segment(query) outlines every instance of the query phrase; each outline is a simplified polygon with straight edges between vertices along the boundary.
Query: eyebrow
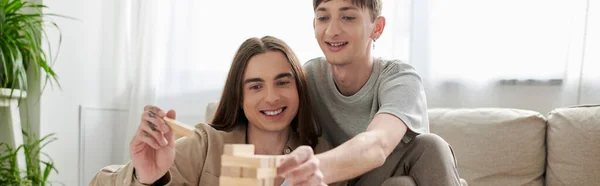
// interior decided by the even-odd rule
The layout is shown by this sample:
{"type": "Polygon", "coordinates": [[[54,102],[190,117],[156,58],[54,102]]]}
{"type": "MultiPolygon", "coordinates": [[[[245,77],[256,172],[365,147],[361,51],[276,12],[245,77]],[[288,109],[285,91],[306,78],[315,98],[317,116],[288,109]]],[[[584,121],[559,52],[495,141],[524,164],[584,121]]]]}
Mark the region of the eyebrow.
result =
{"type": "MultiPolygon", "coordinates": [[[[353,10],[357,10],[357,11],[359,10],[355,7],[349,6],[345,7],[343,7],[339,8],[339,11],[344,11],[353,10]]],[[[317,7],[317,11],[327,11],[327,8],[323,7],[319,7],[318,9],[317,7]]]]}
{"type": "Polygon", "coordinates": [[[338,10],[342,11],[353,10],[357,10],[357,11],[359,10],[355,7],[349,6],[347,7],[342,7],[338,10]]]}
{"type": "Polygon", "coordinates": [[[245,84],[255,82],[264,82],[264,80],[260,78],[249,78],[251,79],[246,79],[243,84],[245,84]]]}
{"type": "Polygon", "coordinates": [[[274,79],[276,80],[281,78],[290,77],[291,79],[292,75],[292,74],[288,72],[286,73],[281,73],[276,76],[275,77],[274,79]]]}
{"type": "MultiPolygon", "coordinates": [[[[274,80],[275,80],[287,77],[292,77],[293,75],[291,73],[287,72],[285,73],[281,73],[275,76],[274,80]]],[[[264,80],[260,78],[249,78],[251,79],[247,79],[242,83],[245,84],[255,82],[264,82],[264,80]]]]}

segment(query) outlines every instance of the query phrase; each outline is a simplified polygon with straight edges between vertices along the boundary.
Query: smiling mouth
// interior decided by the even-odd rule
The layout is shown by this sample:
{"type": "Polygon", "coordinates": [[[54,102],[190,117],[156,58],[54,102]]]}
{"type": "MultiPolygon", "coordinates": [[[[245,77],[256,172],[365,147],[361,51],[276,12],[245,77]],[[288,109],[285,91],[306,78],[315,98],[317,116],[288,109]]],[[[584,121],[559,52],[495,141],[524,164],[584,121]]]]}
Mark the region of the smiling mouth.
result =
{"type": "Polygon", "coordinates": [[[266,111],[259,111],[263,114],[264,114],[268,116],[274,116],[278,115],[284,111],[287,107],[283,107],[276,110],[266,111]]]}
{"type": "Polygon", "coordinates": [[[335,47],[343,46],[348,44],[348,42],[325,42],[327,45],[335,47]]]}

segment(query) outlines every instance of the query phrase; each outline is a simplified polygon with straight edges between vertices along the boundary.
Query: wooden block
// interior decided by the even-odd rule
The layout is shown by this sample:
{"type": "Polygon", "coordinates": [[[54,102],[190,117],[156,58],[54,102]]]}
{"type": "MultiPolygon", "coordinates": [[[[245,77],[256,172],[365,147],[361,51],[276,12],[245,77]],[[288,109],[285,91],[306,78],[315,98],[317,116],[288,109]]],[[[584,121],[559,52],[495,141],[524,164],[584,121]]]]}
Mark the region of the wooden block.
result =
{"type": "Polygon", "coordinates": [[[241,178],[231,177],[221,176],[219,179],[219,185],[222,186],[276,186],[274,185],[275,181],[274,178],[266,179],[246,178],[241,178]]]}
{"type": "Polygon", "coordinates": [[[259,168],[237,167],[230,167],[225,166],[221,167],[221,176],[232,177],[252,178],[263,179],[269,178],[273,178],[277,177],[277,169],[275,168],[259,168]]]}
{"type": "Polygon", "coordinates": [[[184,136],[191,137],[194,135],[194,128],[188,125],[182,123],[178,121],[166,117],[162,118],[164,119],[174,133],[184,136]]]}
{"type": "Polygon", "coordinates": [[[267,157],[276,159],[275,160],[275,166],[278,167],[281,163],[282,159],[283,161],[284,155],[253,155],[253,157],[265,158],[267,157]]]}
{"type": "Polygon", "coordinates": [[[225,144],[224,149],[224,155],[243,156],[251,156],[255,154],[255,146],[252,144],[225,144]]]}
{"type": "Polygon", "coordinates": [[[254,178],[240,178],[232,177],[220,176],[219,181],[219,185],[222,186],[262,186],[265,184],[265,180],[258,179],[254,178]]]}
{"type": "Polygon", "coordinates": [[[277,176],[277,168],[242,168],[242,176],[240,177],[251,178],[263,179],[270,178],[276,178],[277,176]]]}
{"type": "Polygon", "coordinates": [[[221,168],[221,172],[220,176],[231,177],[242,177],[242,171],[243,167],[228,167],[222,166],[221,168]]]}
{"type": "Polygon", "coordinates": [[[240,156],[222,155],[221,158],[221,166],[224,167],[238,167],[259,168],[275,168],[276,166],[276,158],[272,156],[240,156]]]}
{"type": "Polygon", "coordinates": [[[264,179],[263,182],[263,186],[275,186],[275,179],[273,178],[267,178],[269,179],[264,179]]]}

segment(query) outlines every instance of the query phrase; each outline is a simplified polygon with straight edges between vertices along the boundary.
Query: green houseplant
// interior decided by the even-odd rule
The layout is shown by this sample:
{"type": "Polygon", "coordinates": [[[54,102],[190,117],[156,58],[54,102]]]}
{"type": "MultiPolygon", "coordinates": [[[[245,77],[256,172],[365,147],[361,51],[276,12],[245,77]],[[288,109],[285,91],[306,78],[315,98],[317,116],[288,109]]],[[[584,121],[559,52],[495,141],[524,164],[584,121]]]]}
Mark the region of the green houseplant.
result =
{"type": "MultiPolygon", "coordinates": [[[[40,4],[35,4],[21,0],[0,0],[0,93],[5,95],[0,95],[0,102],[15,98],[19,98],[19,105],[27,90],[28,69],[32,74],[28,77],[38,79],[44,73],[45,85],[55,83],[60,88],[57,76],[51,66],[57,58],[52,58],[51,46],[44,28],[53,27],[59,30],[58,53],[61,42],[60,30],[57,24],[50,19],[50,17],[66,17],[54,14],[48,14],[42,13],[42,9],[47,7],[40,4]],[[46,49],[44,45],[44,43],[48,44],[46,49]],[[8,96],[4,92],[10,92],[8,96]]],[[[0,185],[46,185],[49,174],[53,171],[57,171],[50,157],[41,151],[47,144],[55,140],[52,133],[39,139],[36,134],[29,134],[23,129],[24,144],[12,148],[8,143],[0,143],[0,185]],[[17,157],[21,150],[24,156],[26,170],[21,170],[17,164],[17,157]],[[44,155],[43,160],[39,155],[44,155]]],[[[4,125],[4,121],[0,117],[0,124],[4,125]]]]}
{"type": "MultiPolygon", "coordinates": [[[[0,88],[7,88],[12,92],[16,89],[27,90],[27,69],[31,68],[34,69],[34,75],[37,79],[40,73],[40,69],[46,73],[46,78],[50,83],[56,82],[59,87],[57,76],[51,66],[53,62],[52,56],[47,54],[43,49],[43,39],[47,42],[46,33],[43,26],[52,26],[59,28],[52,20],[45,18],[48,16],[59,16],[54,14],[42,14],[40,8],[46,8],[46,6],[37,4],[32,4],[19,0],[0,0],[0,88]],[[34,13],[23,13],[25,9],[34,10],[34,13]]],[[[58,46],[60,47],[60,40],[58,46]]]]}
{"type": "MultiPolygon", "coordinates": [[[[52,136],[55,134],[50,134],[40,139],[35,139],[27,140],[25,143],[14,149],[5,143],[0,143],[0,148],[4,148],[4,151],[0,151],[0,185],[22,185],[39,186],[46,185],[51,171],[57,171],[51,158],[40,150],[51,142],[57,140],[52,136]],[[18,151],[24,151],[27,169],[25,170],[25,176],[21,176],[22,170],[18,169],[17,162],[18,151]],[[39,155],[43,155],[49,160],[41,160],[39,155]],[[45,165],[42,169],[41,164],[45,165]]],[[[28,134],[24,132],[24,135],[29,138],[28,134]]]]}

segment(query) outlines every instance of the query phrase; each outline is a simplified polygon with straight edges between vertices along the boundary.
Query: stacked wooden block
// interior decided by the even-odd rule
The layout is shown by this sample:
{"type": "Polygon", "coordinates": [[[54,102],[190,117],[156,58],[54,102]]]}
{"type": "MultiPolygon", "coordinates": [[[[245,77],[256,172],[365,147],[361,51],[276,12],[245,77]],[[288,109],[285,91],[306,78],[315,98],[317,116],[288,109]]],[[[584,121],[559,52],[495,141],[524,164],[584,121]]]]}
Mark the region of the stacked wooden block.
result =
{"type": "Polygon", "coordinates": [[[224,147],[224,152],[222,156],[221,163],[220,186],[237,186],[241,185],[248,186],[274,186],[275,179],[277,175],[277,167],[282,156],[255,155],[254,150],[254,145],[250,144],[226,144],[224,147]]]}

